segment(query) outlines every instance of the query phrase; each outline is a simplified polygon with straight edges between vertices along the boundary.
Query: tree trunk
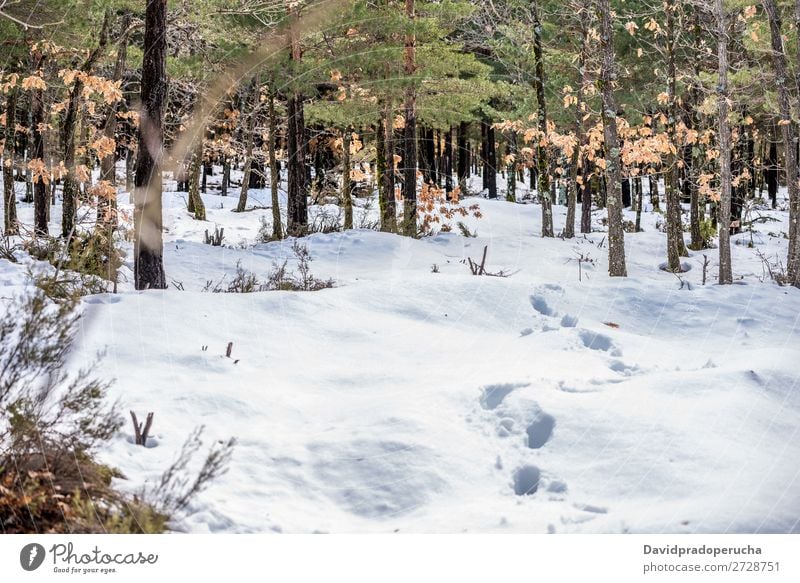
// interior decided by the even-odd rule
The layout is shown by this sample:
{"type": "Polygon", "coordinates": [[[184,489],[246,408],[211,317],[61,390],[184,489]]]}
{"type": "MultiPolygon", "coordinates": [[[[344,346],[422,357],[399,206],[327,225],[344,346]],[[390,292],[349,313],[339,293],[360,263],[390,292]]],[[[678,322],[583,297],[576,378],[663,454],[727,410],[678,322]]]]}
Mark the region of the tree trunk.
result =
{"type": "MultiPolygon", "coordinates": [[[[115,228],[117,224],[116,210],[117,206],[116,195],[116,189],[109,188],[105,190],[109,196],[101,196],[98,200],[98,207],[97,218],[98,226],[104,229],[115,228]]],[[[115,82],[120,81],[124,73],[127,57],[128,35],[131,17],[130,13],[126,11],[123,15],[120,24],[123,32],[118,42],[117,56],[113,76],[115,82]]],[[[109,187],[116,187],[116,161],[117,145],[115,141],[113,151],[101,159],[101,171],[100,178],[101,182],[105,181],[109,187]]],[[[109,140],[115,140],[118,123],[117,118],[118,104],[115,102],[109,106],[103,131],[104,137],[109,140]]]]}
{"type": "Polygon", "coordinates": [[[535,75],[534,84],[537,100],[537,119],[538,127],[542,134],[541,140],[536,140],[536,157],[538,168],[538,183],[537,192],[542,208],[542,237],[554,237],[552,210],[552,200],[550,194],[550,184],[548,150],[548,145],[541,146],[541,141],[547,142],[547,113],[545,95],[544,61],[542,43],[542,26],[539,18],[538,1],[533,0],[531,5],[533,20],[535,75]]]}
{"type": "Polygon", "coordinates": [[[203,200],[201,196],[201,179],[200,174],[205,172],[204,164],[202,164],[203,152],[202,138],[198,138],[199,142],[193,153],[189,167],[188,211],[194,214],[196,220],[206,221],[206,212],[203,200]]]}
{"type": "Polygon", "coordinates": [[[348,126],[343,133],[343,150],[342,173],[342,202],[344,210],[344,230],[353,229],[353,212],[352,193],[351,170],[351,160],[350,151],[352,130],[348,126]]]}
{"type": "Polygon", "coordinates": [[[167,0],[147,0],[145,19],[144,54],[142,67],[141,96],[142,109],[138,134],[139,147],[134,181],[135,285],[137,290],[154,289],[166,289],[167,285],[163,262],[161,158],[163,154],[163,112],[167,93],[166,72],[166,32],[167,0]]]}
{"type": "Polygon", "coordinates": [[[305,129],[302,97],[298,95],[293,95],[289,97],[287,127],[289,156],[288,165],[288,182],[287,235],[294,237],[301,237],[306,235],[308,226],[307,213],[307,185],[305,165],[305,129]]]}
{"type": "Polygon", "coordinates": [[[450,193],[454,190],[453,175],[454,158],[453,155],[453,129],[451,126],[445,133],[444,160],[443,169],[445,176],[445,191],[449,198],[450,193]]]}
{"type": "Polygon", "coordinates": [[[458,183],[462,196],[467,195],[467,182],[469,174],[469,154],[467,137],[469,126],[467,122],[461,122],[459,125],[457,139],[457,173],[458,183]]]}
{"type": "Polygon", "coordinates": [[[483,171],[485,187],[488,192],[488,199],[497,199],[497,164],[496,145],[495,130],[492,124],[488,121],[482,120],[482,125],[485,137],[483,146],[484,152],[484,162],[483,171]]]}
{"type": "Polygon", "coordinates": [[[228,190],[230,179],[230,170],[231,172],[230,157],[223,153],[222,158],[222,175],[220,189],[220,195],[224,197],[228,197],[228,190]]]}
{"type": "MultiPolygon", "coordinates": [[[[403,223],[403,234],[412,237],[417,237],[417,155],[416,142],[417,128],[416,89],[412,78],[416,71],[416,34],[412,31],[405,36],[405,62],[404,71],[407,78],[408,85],[405,92],[405,121],[404,136],[403,183],[404,214],[403,223]]],[[[415,22],[415,0],[405,0],[405,9],[407,18],[411,21],[412,27],[415,22]]]]}
{"type": "Polygon", "coordinates": [[[271,82],[269,87],[268,104],[268,127],[269,133],[268,140],[268,157],[270,169],[270,186],[273,221],[273,228],[272,239],[279,240],[283,239],[283,232],[279,198],[280,170],[276,155],[276,140],[278,139],[277,122],[277,118],[275,108],[275,94],[273,88],[275,82],[271,82]]]}
{"type": "Polygon", "coordinates": [[[675,40],[676,35],[675,26],[675,13],[677,9],[676,0],[667,0],[665,5],[666,19],[666,33],[665,37],[667,61],[667,131],[674,148],[666,156],[665,192],[666,198],[667,263],[667,269],[672,272],[680,272],[681,268],[680,257],[688,255],[683,238],[683,229],[681,213],[680,191],[678,185],[678,147],[676,135],[677,119],[676,100],[677,102],[676,87],[675,40]]]}
{"type": "Polygon", "coordinates": [[[765,181],[767,186],[768,196],[771,202],[771,208],[776,209],[777,207],[778,179],[778,163],[777,144],[775,140],[774,129],[770,134],[769,140],[768,153],[765,171],[765,181]]]}
{"type": "MultiPolygon", "coordinates": [[[[44,166],[44,122],[45,118],[44,107],[44,90],[36,89],[32,92],[31,101],[31,123],[32,149],[30,155],[31,161],[40,161],[44,166]]],[[[48,235],[49,199],[47,186],[41,178],[33,182],[34,228],[37,235],[48,235]]],[[[41,67],[41,56],[36,56],[41,67]]]]}
{"type": "Polygon", "coordinates": [[[258,86],[254,79],[250,85],[248,93],[250,110],[248,116],[246,132],[245,161],[239,199],[236,210],[238,212],[245,212],[247,204],[250,185],[253,160],[253,152],[258,103],[258,86]]]}
{"type": "Polygon", "coordinates": [[[591,219],[592,197],[592,193],[590,173],[588,165],[589,161],[584,158],[584,163],[582,175],[582,181],[580,185],[581,201],[581,224],[580,229],[581,233],[591,233],[591,219]]]}
{"type": "Polygon", "coordinates": [[[395,182],[394,135],[391,105],[387,103],[384,108],[381,126],[382,136],[382,150],[385,161],[384,170],[380,178],[382,182],[381,226],[381,231],[393,233],[397,232],[397,220],[395,182]]]}
{"type": "MultiPolygon", "coordinates": [[[[786,179],[790,201],[798,201],[798,182],[797,178],[798,164],[795,146],[795,130],[791,115],[790,95],[785,83],[789,80],[786,59],[781,30],[781,19],[775,0],[761,0],[768,17],[770,26],[773,67],[775,71],[775,84],[777,88],[781,121],[779,123],[784,144],[786,164],[786,179]]],[[[790,219],[790,237],[787,275],[794,286],[800,287],[800,251],[797,247],[797,214],[793,214],[790,219]],[[794,227],[794,233],[791,232],[791,227],[794,227]]]]}
{"type": "MultiPolygon", "coordinates": [[[[76,173],[76,153],[75,136],[78,123],[78,117],[84,84],[80,77],[76,77],[67,102],[63,126],[63,154],[64,162],[67,172],[63,181],[62,235],[65,239],[71,236],[74,230],[74,222],[77,209],[79,192],[79,184],[76,173]]],[[[107,45],[111,18],[111,10],[107,8],[99,35],[98,46],[91,52],[81,68],[82,72],[89,73],[107,45]]]]}
{"type": "Polygon", "coordinates": [[[732,187],[731,166],[731,136],[728,119],[729,111],[728,98],[728,64],[727,43],[728,39],[727,22],[723,0],[715,0],[714,13],[716,24],[717,48],[719,79],[718,84],[718,126],[720,157],[720,180],[721,192],[718,212],[719,232],[719,284],[732,284],[732,274],[730,238],[731,192],[732,187]]]}
{"type": "Polygon", "coordinates": [[[608,214],[609,276],[627,276],[622,218],[620,174],[620,151],[617,132],[617,109],[613,85],[617,77],[616,70],[612,23],[609,0],[598,0],[601,24],[600,30],[602,57],[600,80],[602,98],[604,137],[606,156],[607,198],[606,203],[608,214]]]}
{"type": "Polygon", "coordinates": [[[3,195],[4,213],[4,229],[5,235],[17,235],[19,231],[18,226],[14,175],[17,101],[17,89],[11,89],[7,95],[6,106],[6,119],[3,166],[3,175],[4,191],[3,195]]]}
{"type": "Polygon", "coordinates": [[[567,204],[567,215],[563,236],[568,239],[573,238],[575,234],[576,207],[579,189],[584,189],[581,196],[582,200],[585,195],[584,182],[584,177],[581,173],[581,169],[587,162],[582,155],[581,149],[584,145],[586,132],[585,127],[589,120],[585,120],[584,87],[589,83],[589,71],[586,65],[589,54],[589,29],[586,11],[582,5],[578,15],[581,32],[581,46],[578,58],[578,69],[581,74],[576,99],[576,116],[575,120],[576,146],[571,158],[569,194],[567,204]],[[579,184],[579,175],[581,179],[579,184]]]}
{"type": "Polygon", "coordinates": [[[641,220],[643,201],[643,179],[641,176],[635,180],[635,209],[636,213],[635,218],[635,232],[641,232],[641,220]]]}

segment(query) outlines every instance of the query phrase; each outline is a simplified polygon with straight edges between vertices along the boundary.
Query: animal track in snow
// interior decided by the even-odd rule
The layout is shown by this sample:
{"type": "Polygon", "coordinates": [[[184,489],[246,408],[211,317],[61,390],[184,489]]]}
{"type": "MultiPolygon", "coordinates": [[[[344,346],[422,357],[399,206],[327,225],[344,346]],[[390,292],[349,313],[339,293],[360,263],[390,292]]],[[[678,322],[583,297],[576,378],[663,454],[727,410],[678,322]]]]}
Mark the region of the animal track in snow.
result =
{"type": "Polygon", "coordinates": [[[539,484],[541,473],[538,467],[531,465],[524,465],[516,470],[513,476],[514,488],[515,494],[519,496],[526,495],[532,495],[537,491],[539,484]]]}
{"type": "Polygon", "coordinates": [[[480,401],[482,407],[487,410],[495,410],[513,390],[519,388],[529,386],[529,383],[518,383],[514,384],[510,383],[501,384],[489,385],[484,388],[480,401]]]}
{"type": "Polygon", "coordinates": [[[573,316],[565,313],[561,320],[561,327],[568,327],[572,328],[577,326],[578,318],[575,316],[573,316]]]}
{"type": "Polygon", "coordinates": [[[609,352],[613,356],[622,356],[622,352],[617,348],[610,337],[605,335],[588,330],[580,330],[579,336],[585,347],[593,350],[609,352]]]}
{"type": "Polygon", "coordinates": [[[551,437],[556,421],[553,416],[542,412],[534,421],[529,424],[526,430],[527,434],[527,446],[532,449],[539,449],[547,443],[551,437]]]}
{"type": "Polygon", "coordinates": [[[535,311],[545,316],[554,316],[555,312],[550,307],[547,302],[543,297],[532,295],[530,298],[531,304],[535,311]]]}

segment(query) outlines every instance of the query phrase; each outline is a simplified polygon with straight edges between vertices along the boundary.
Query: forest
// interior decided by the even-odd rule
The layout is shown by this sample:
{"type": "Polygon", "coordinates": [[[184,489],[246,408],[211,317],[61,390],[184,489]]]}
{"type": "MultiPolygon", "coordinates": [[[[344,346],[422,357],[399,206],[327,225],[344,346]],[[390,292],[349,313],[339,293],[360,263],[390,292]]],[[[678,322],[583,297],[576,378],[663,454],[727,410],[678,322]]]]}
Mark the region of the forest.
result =
{"type": "Polygon", "coordinates": [[[800,428],[796,362],[800,303],[800,0],[0,0],[0,147],[3,193],[0,245],[0,532],[800,532],[800,496],[792,487],[800,446],[785,440],[800,428]]]}

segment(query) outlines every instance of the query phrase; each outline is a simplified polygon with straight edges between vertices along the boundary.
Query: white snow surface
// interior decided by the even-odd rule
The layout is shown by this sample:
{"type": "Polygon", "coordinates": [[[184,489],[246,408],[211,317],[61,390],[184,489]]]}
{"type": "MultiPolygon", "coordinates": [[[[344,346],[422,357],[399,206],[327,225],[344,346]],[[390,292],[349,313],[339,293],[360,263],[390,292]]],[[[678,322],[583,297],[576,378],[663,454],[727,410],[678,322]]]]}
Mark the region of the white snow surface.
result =
{"type": "MultiPolygon", "coordinates": [[[[238,441],[228,471],[171,523],[173,530],[192,532],[667,532],[800,532],[800,389],[798,385],[800,291],[765,280],[757,250],[785,261],[788,218],[785,210],[757,212],[778,221],[755,224],[756,232],[733,237],[734,286],[716,286],[717,249],[691,253],[682,280],[658,268],[665,259],[665,235],[654,226],[663,216],[645,211],[642,233],[625,235],[628,278],[608,278],[603,211],[593,213],[596,232],[570,240],[541,238],[540,206],[470,198],[467,204],[480,204],[483,217],[464,220],[479,236],[445,233],[415,240],[369,230],[313,235],[303,239],[313,257],[313,275],[334,279],[337,287],[314,292],[206,293],[201,288],[242,266],[264,278],[275,260],[292,259],[291,241],[254,244],[261,216],[271,220],[271,209],[233,214],[238,192],[228,197],[204,195],[209,222],[196,222],[185,210],[185,193],[165,193],[165,262],[168,278],[184,288],[141,292],[132,290],[130,244],[120,293],[87,297],[73,365],[76,369],[104,351],[99,374],[116,379],[111,392],[125,411],[155,412],[151,447],[135,447],[130,423],[98,456],[124,473],[117,486],[133,493],[157,480],[195,426],[205,425],[205,445],[234,436],[238,441]],[[479,259],[487,245],[489,271],[505,270],[511,277],[472,277],[464,259],[479,259]],[[227,248],[203,244],[203,231],[224,226],[227,248]],[[708,283],[701,286],[703,255],[709,256],[708,283]],[[232,358],[224,357],[227,343],[233,342],[232,358]]],[[[26,285],[24,256],[20,265],[0,260],[1,295],[8,298],[26,285]]],[[[256,191],[250,203],[269,206],[269,191],[256,191]]],[[[565,207],[554,207],[557,233],[564,227],[565,207]]],[[[32,223],[32,208],[19,203],[21,221],[32,223]]],[[[60,221],[59,206],[53,208],[53,233],[60,221]]]]}

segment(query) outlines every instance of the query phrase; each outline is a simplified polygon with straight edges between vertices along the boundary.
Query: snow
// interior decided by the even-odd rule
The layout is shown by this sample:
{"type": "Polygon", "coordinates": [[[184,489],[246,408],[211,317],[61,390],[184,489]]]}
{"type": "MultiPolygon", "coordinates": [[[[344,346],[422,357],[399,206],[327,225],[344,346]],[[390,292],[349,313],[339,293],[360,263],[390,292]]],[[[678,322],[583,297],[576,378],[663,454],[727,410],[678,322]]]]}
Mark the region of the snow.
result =
{"type": "MultiPolygon", "coordinates": [[[[314,276],[335,279],[336,287],[315,292],[205,293],[203,287],[242,266],[264,279],[275,261],[292,260],[291,241],[254,244],[262,215],[271,221],[271,209],[234,214],[237,190],[228,197],[204,195],[209,221],[198,222],[185,212],[185,193],[165,192],[165,264],[171,290],[140,292],[132,290],[130,243],[120,293],[86,297],[75,368],[104,352],[100,373],[116,379],[112,392],[126,411],[155,412],[151,447],[133,446],[130,425],[100,452],[100,459],[119,468],[128,477],[117,484],[131,493],[160,477],[194,427],[204,424],[206,445],[235,436],[238,442],[228,472],[203,493],[171,527],[183,532],[800,532],[800,393],[798,387],[800,291],[767,280],[747,232],[733,238],[734,286],[716,286],[717,250],[690,253],[682,279],[658,269],[665,256],[665,235],[654,227],[662,215],[643,213],[643,233],[625,234],[629,278],[609,278],[600,210],[593,214],[597,232],[570,240],[542,239],[539,205],[477,199],[484,217],[464,219],[477,238],[447,232],[415,240],[369,230],[313,235],[303,240],[312,254],[314,276]],[[472,277],[464,260],[479,257],[488,245],[487,269],[514,274],[509,277],[472,277]],[[225,248],[202,244],[204,230],[225,227],[225,248]],[[710,260],[707,285],[701,285],[704,253],[710,260]]],[[[755,224],[754,242],[766,256],[786,258],[786,239],[767,234],[789,230],[786,210],[757,212],[780,221],[755,224]]],[[[0,260],[1,293],[6,298],[25,286],[25,267],[0,260]]],[[[269,191],[254,191],[250,203],[269,207],[269,191]]],[[[556,233],[563,227],[565,207],[555,206],[556,233]]],[[[30,205],[18,205],[22,222],[32,222],[30,205]]]]}

